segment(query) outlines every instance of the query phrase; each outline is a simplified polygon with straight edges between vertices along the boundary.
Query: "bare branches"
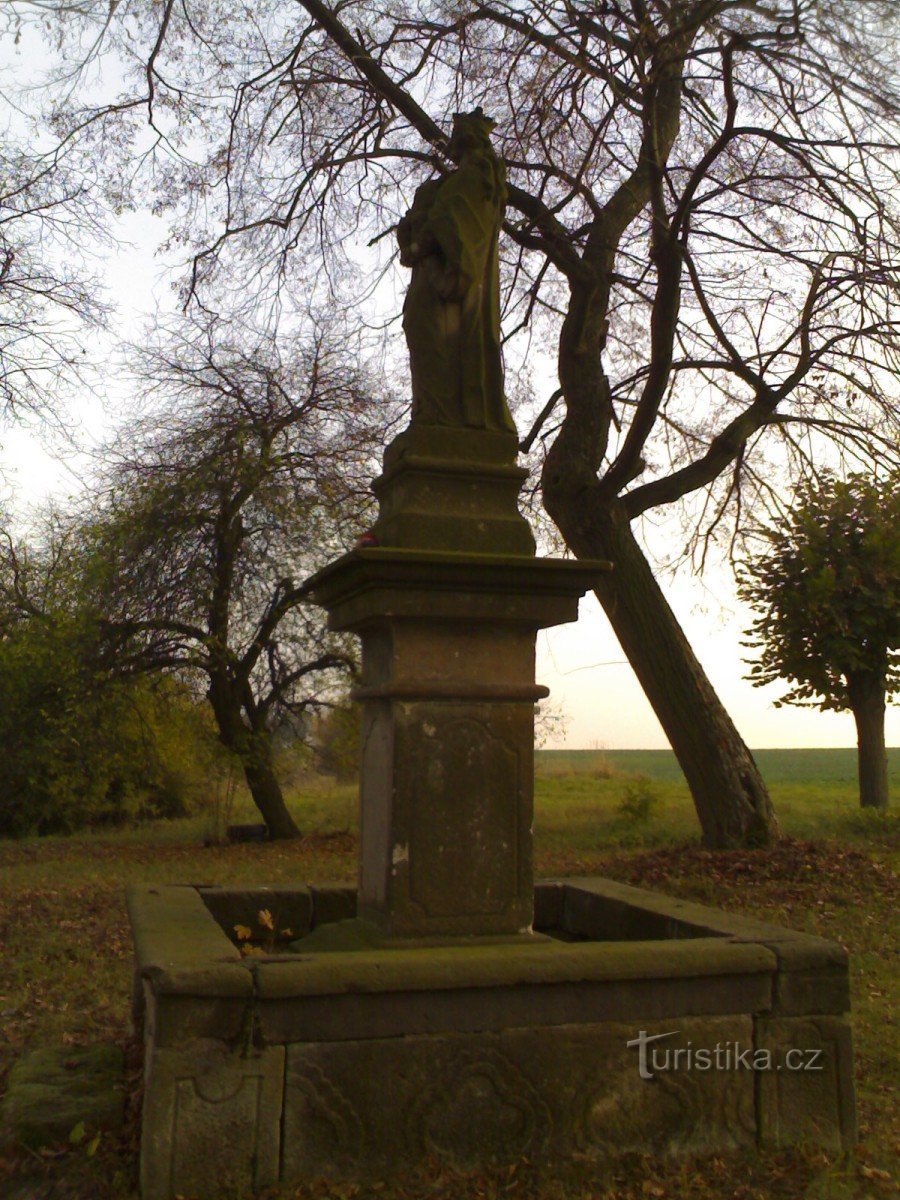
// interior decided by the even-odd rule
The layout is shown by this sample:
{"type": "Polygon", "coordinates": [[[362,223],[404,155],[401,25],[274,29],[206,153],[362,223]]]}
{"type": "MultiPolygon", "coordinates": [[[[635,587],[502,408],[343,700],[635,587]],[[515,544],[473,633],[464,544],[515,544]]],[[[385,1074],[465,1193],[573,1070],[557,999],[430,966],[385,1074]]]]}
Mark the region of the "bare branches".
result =
{"type": "Polygon", "coordinates": [[[303,607],[302,578],[339,550],[343,521],[361,520],[357,477],[371,474],[376,431],[367,413],[376,392],[364,372],[350,364],[328,328],[314,328],[293,360],[283,360],[272,342],[241,344],[215,323],[144,352],[140,372],[145,385],[163,387],[169,394],[168,407],[155,417],[141,420],[120,438],[106,471],[103,509],[91,522],[92,559],[100,566],[95,585],[106,631],[131,671],[191,667],[233,694],[241,693],[248,722],[299,699],[295,690],[312,676],[325,679],[347,660],[341,646],[318,652],[330,641],[318,617],[303,607]]]}
{"type": "Polygon", "coordinates": [[[0,414],[7,417],[27,412],[52,415],[62,390],[78,383],[87,387],[82,333],[102,322],[106,310],[86,269],[78,270],[74,264],[84,264],[81,241],[104,238],[94,203],[86,187],[64,160],[26,153],[9,140],[0,154],[0,414]]]}
{"type": "MultiPolygon", "coordinates": [[[[206,0],[134,0],[105,31],[135,65],[135,91],[115,102],[124,121],[144,106],[162,139],[145,162],[157,206],[178,215],[177,234],[194,258],[186,296],[212,308],[288,304],[302,272],[322,290],[370,296],[390,269],[387,238],[425,170],[447,167],[445,128],[453,109],[481,105],[498,120],[497,144],[507,163],[510,187],[502,250],[507,267],[508,353],[529,338],[544,372],[555,355],[563,403],[545,486],[591,492],[598,504],[626,495],[632,512],[715,485],[715,467],[731,473],[721,486],[735,497],[768,445],[783,446],[773,414],[805,416],[857,453],[869,432],[872,457],[881,453],[879,397],[896,387],[896,299],[891,285],[900,259],[899,87],[891,39],[897,12],[887,0],[766,0],[607,1],[589,12],[571,0],[490,1],[451,11],[436,3],[385,7],[363,0],[333,6],[325,0],[263,0],[248,13],[226,13],[206,0]],[[844,394],[866,397],[850,411],[809,383],[817,370],[848,385],[844,394]]],[[[522,445],[532,447],[550,416],[539,413],[522,445]]],[[[81,13],[100,27],[110,14],[98,3],[81,13]]],[[[83,133],[84,113],[61,125],[83,133]]],[[[371,316],[390,329],[390,311],[371,316]]]]}

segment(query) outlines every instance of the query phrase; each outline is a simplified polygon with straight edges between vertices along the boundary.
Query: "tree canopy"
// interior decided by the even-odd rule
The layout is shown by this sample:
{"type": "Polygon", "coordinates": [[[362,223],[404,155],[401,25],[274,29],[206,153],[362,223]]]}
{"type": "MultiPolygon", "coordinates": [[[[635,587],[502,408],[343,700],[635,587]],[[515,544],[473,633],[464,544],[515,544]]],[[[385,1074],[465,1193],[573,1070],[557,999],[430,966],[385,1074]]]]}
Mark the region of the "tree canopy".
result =
{"type": "Polygon", "coordinates": [[[185,690],[172,681],[113,678],[102,663],[94,614],[79,598],[68,522],[52,511],[29,538],[12,538],[6,530],[0,539],[0,835],[16,835],[73,830],[85,824],[118,822],[138,816],[180,816],[200,796],[212,763],[212,734],[185,690]]]}
{"type": "Polygon", "coordinates": [[[323,612],[305,601],[305,576],[342,551],[359,534],[369,501],[366,487],[381,424],[373,419],[378,388],[332,333],[317,328],[285,358],[269,338],[242,346],[226,341],[216,323],[144,354],[141,373],[146,383],[165,391],[166,405],[122,436],[106,468],[101,501],[83,527],[85,588],[98,615],[108,668],[116,674],[167,672],[200,684],[210,702],[222,743],[239,756],[251,792],[274,837],[297,833],[283,800],[271,758],[272,735],[286,718],[294,721],[328,698],[355,663],[351,647],[327,632],[323,612]]]}
{"type": "Polygon", "coordinates": [[[324,612],[306,600],[305,577],[353,544],[363,529],[372,502],[367,485],[391,408],[345,332],[339,339],[335,323],[310,321],[285,354],[271,338],[211,321],[173,331],[161,342],[133,351],[142,412],[102,452],[90,496],[81,496],[67,512],[53,513],[31,541],[6,536],[0,556],[0,595],[4,624],[0,631],[0,673],[15,687],[15,647],[36,670],[31,705],[38,713],[43,677],[75,727],[92,722],[93,707],[134,691],[134,680],[170,676],[179,693],[208,699],[220,742],[236,757],[272,836],[289,837],[298,832],[284,802],[273,758],[273,742],[281,731],[302,738],[316,709],[342,697],[355,664],[354,646],[327,631],[324,612]]]}
{"type": "Polygon", "coordinates": [[[900,691],[900,475],[878,479],[856,474],[845,481],[826,474],[819,483],[801,491],[780,525],[764,530],[767,548],[745,565],[739,594],[758,612],[751,629],[751,643],[760,652],[749,673],[756,686],[787,679],[791,686],[778,703],[813,704],[823,709],[853,710],[859,730],[861,756],[881,725],[880,745],[869,751],[874,761],[860,763],[863,804],[887,804],[883,726],[885,697],[900,691]]]}

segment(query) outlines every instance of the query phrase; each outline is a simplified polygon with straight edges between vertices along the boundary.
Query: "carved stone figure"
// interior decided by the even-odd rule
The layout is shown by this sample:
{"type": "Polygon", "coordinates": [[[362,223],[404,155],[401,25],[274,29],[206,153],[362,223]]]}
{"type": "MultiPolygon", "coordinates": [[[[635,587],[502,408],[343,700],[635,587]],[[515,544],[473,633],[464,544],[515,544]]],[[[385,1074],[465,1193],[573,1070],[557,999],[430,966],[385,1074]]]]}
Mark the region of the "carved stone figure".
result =
{"type": "Polygon", "coordinates": [[[403,309],[403,325],[410,352],[413,399],[412,423],[516,432],[504,396],[500,340],[499,283],[497,240],[506,201],[505,170],[488,137],[495,123],[480,110],[456,115],[448,151],[459,165],[447,175],[427,181],[417,189],[412,207],[397,227],[401,263],[414,271],[403,309]]]}

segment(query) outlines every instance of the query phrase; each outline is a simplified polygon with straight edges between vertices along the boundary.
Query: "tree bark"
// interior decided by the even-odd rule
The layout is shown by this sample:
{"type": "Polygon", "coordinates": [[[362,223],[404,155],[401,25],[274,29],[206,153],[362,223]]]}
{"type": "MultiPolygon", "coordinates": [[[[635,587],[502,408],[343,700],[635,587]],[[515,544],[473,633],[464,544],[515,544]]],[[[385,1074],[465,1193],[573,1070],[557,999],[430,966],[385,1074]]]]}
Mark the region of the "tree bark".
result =
{"type": "Polygon", "coordinates": [[[857,730],[859,795],[861,807],[887,808],[889,801],[888,773],[884,731],[886,700],[886,691],[884,677],[874,672],[860,672],[847,675],[848,695],[857,730]]]}
{"type": "Polygon", "coordinates": [[[689,785],[701,825],[704,845],[718,849],[767,845],[778,834],[772,804],[753,757],[718,698],[668,604],[635,537],[621,502],[559,503],[558,495],[551,514],[578,558],[605,558],[613,561],[613,570],[604,576],[595,591],[617,637],[666,734],[689,785]]]}
{"type": "Polygon", "coordinates": [[[222,743],[240,759],[249,791],[266,824],[271,840],[285,840],[300,837],[301,833],[287,808],[281,787],[273,766],[270,740],[265,733],[254,733],[243,720],[239,695],[229,681],[211,679],[208,693],[222,743]]]}
{"type": "Polygon", "coordinates": [[[254,743],[249,753],[241,758],[247,784],[253,799],[264,819],[271,839],[284,840],[300,837],[300,831],[287,808],[280,783],[274,770],[268,739],[264,739],[261,746],[259,739],[253,739],[254,743]]]}

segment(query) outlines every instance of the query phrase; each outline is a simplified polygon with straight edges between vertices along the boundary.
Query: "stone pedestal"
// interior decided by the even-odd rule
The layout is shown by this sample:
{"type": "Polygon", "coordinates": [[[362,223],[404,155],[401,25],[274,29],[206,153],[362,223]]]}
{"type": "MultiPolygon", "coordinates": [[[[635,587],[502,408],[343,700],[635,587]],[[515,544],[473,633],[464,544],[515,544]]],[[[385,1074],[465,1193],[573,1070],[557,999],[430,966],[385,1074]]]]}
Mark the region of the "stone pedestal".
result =
{"type": "Polygon", "coordinates": [[[515,435],[475,429],[414,425],[397,437],[385,451],[382,475],[372,485],[381,509],[374,531],[380,545],[411,549],[440,550],[534,556],[535,542],[529,525],[519,512],[516,501],[528,471],[516,465],[517,445],[515,435]]]}
{"type": "MultiPolygon", "coordinates": [[[[534,682],[536,631],[576,619],[578,600],[610,564],[536,559],[534,538],[516,503],[524,479],[502,394],[495,250],[467,214],[484,189],[461,172],[452,229],[484,267],[481,283],[472,275],[464,300],[445,301],[447,245],[433,255],[421,236],[435,187],[420,188],[413,214],[402,223],[401,248],[417,271],[403,317],[411,349],[415,420],[386,451],[383,474],[373,485],[381,510],[371,536],[308,581],[307,593],[328,610],[331,628],[358,634],[362,643],[361,843],[358,887],[232,891],[203,887],[132,889],[129,899],[137,956],[134,1016],[146,1044],[141,1176],[143,1200],[207,1197],[334,1175],[357,1181],[431,1161],[470,1166],[528,1158],[541,1163],[611,1158],[625,1150],[696,1153],[791,1141],[793,1128],[814,1144],[847,1145],[854,1133],[845,954],[831,944],[597,880],[532,885],[533,713],[545,690],[534,682]],[[800,1038],[824,1063],[818,1080],[769,1078],[725,1064],[721,1070],[691,1069],[688,1056],[770,1047],[776,1071],[800,1038]],[[273,926],[296,938],[282,947],[264,938],[245,959],[246,928],[273,926]],[[648,1074],[642,1055],[647,1044],[673,1049],[673,1059],[648,1074]],[[449,427],[424,424],[424,415],[455,420],[449,427]]],[[[461,159],[492,125],[479,109],[454,123],[461,159]]],[[[502,188],[485,220],[501,219],[502,188]]]]}
{"type": "Polygon", "coordinates": [[[363,704],[361,795],[360,916],[390,934],[410,937],[524,934],[530,931],[532,920],[533,715],[535,702],[548,693],[534,682],[535,634],[540,628],[576,619],[578,598],[596,576],[599,565],[516,556],[421,551],[381,547],[353,551],[318,574],[310,584],[315,599],[329,609],[332,628],[359,633],[363,650],[362,684],[355,693],[363,704]]]}
{"type": "Polygon", "coordinates": [[[359,915],[387,936],[424,937],[528,936],[532,925],[533,716],[535,703],[548,693],[535,683],[535,638],[538,629],[577,619],[578,599],[609,564],[534,558],[534,538],[516,503],[526,471],[516,465],[517,442],[512,434],[414,424],[386,450],[383,475],[373,484],[381,509],[373,534],[379,545],[351,552],[317,574],[308,584],[311,598],[328,609],[332,629],[358,633],[362,642],[362,684],[354,694],[362,703],[361,840],[359,883],[359,915]]]}

